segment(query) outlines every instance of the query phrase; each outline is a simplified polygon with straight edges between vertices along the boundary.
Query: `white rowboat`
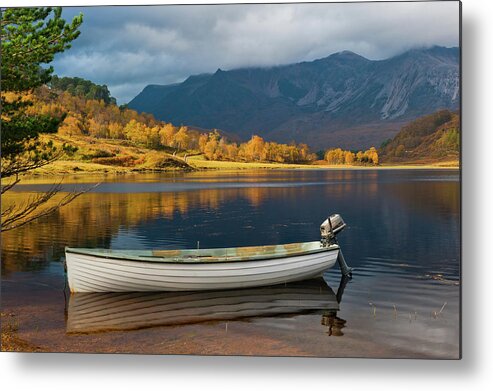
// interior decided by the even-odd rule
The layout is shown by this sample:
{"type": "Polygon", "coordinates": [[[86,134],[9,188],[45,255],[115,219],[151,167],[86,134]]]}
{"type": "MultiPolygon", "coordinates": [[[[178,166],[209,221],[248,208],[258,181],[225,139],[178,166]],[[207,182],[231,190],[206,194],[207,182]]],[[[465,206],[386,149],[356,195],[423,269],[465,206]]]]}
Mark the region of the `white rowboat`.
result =
{"type": "MultiPolygon", "coordinates": [[[[335,239],[335,234],[343,229],[345,225],[340,215],[333,215],[321,225],[322,241],[265,246],[183,250],[127,250],[66,248],[66,263],[68,283],[71,292],[132,292],[155,291],[187,291],[231,289],[275,285],[317,277],[335,264],[337,260],[345,266],[340,249],[335,239]]],[[[350,269],[346,268],[343,273],[350,273],[350,269]]]]}

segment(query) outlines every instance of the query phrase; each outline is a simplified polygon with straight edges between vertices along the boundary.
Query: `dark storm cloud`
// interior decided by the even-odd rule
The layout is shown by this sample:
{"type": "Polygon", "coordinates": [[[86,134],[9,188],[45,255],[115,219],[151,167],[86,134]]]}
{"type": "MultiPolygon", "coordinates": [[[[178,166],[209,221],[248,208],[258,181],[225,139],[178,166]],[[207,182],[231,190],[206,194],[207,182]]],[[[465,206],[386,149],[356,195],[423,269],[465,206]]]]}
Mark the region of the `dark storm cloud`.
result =
{"type": "Polygon", "coordinates": [[[271,5],[164,6],[130,7],[65,8],[64,13],[67,19],[81,11],[85,16],[81,35],[74,43],[72,48],[55,59],[55,71],[61,75],[83,77],[108,86],[120,103],[129,101],[147,84],[167,84],[181,81],[191,74],[214,72],[217,68],[228,69],[249,66],[268,66],[312,60],[343,50],[350,50],[372,59],[383,59],[411,48],[434,45],[458,46],[458,2],[418,2],[412,3],[283,4],[271,5]]]}

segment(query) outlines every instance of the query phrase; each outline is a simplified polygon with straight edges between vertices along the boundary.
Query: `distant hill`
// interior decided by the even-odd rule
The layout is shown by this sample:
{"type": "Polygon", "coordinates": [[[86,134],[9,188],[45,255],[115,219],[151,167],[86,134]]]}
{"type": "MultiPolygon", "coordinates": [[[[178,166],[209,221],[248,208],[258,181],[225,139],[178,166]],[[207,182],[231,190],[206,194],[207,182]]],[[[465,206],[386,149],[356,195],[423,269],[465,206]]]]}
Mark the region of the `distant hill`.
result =
{"type": "Polygon", "coordinates": [[[108,88],[106,85],[99,85],[79,77],[59,77],[55,75],[51,79],[49,85],[53,89],[60,91],[68,91],[71,95],[91,99],[102,100],[108,104],[116,104],[116,99],[112,97],[108,88]]]}
{"type": "Polygon", "coordinates": [[[394,138],[383,144],[379,152],[380,157],[382,162],[390,162],[394,163],[403,162],[429,162],[458,160],[460,147],[460,117],[458,112],[453,112],[446,110],[442,110],[435,113],[419,118],[405,126],[401,130],[394,138]]]}
{"type": "Polygon", "coordinates": [[[318,60],[268,68],[249,68],[226,71],[219,69],[214,73],[191,76],[182,83],[170,85],[149,85],[129,103],[129,107],[138,111],[151,113],[160,120],[208,129],[217,128],[236,135],[244,140],[255,134],[280,142],[304,142],[316,149],[332,147],[355,148],[367,148],[395,135],[403,125],[418,117],[442,109],[456,110],[459,106],[459,48],[432,47],[427,49],[415,49],[385,60],[373,61],[348,51],[340,52],[318,60]]]}

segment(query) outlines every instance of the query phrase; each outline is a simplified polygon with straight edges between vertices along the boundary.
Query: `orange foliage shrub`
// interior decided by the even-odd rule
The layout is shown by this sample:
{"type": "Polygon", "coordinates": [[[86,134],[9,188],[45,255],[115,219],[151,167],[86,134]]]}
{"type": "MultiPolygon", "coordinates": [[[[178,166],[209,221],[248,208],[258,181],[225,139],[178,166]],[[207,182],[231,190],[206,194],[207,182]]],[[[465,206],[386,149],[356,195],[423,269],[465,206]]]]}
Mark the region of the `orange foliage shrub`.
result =
{"type": "Polygon", "coordinates": [[[133,156],[129,155],[122,155],[124,156],[104,157],[96,158],[92,159],[93,164],[94,163],[106,165],[110,165],[127,167],[131,167],[136,165],[137,163],[137,158],[133,156]]]}

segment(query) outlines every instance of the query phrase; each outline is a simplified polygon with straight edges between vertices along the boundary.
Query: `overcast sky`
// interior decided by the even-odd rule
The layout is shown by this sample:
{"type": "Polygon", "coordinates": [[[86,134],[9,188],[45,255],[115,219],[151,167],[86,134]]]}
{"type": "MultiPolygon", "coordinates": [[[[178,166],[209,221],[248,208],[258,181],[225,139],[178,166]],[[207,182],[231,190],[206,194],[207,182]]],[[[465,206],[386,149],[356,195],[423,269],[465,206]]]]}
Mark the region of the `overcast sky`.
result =
{"type": "Polygon", "coordinates": [[[120,104],[128,102],[148,84],[168,84],[182,81],[192,74],[213,72],[220,68],[224,70],[248,66],[269,66],[318,59],[343,50],[351,50],[370,59],[383,59],[400,53],[411,48],[438,45],[450,47],[459,45],[459,2],[444,2],[312,4],[173,6],[103,7],[63,8],[66,20],[81,12],[85,15],[80,37],[74,42],[71,49],[57,56],[54,62],[55,73],[62,76],[79,76],[107,86],[120,104]]]}

